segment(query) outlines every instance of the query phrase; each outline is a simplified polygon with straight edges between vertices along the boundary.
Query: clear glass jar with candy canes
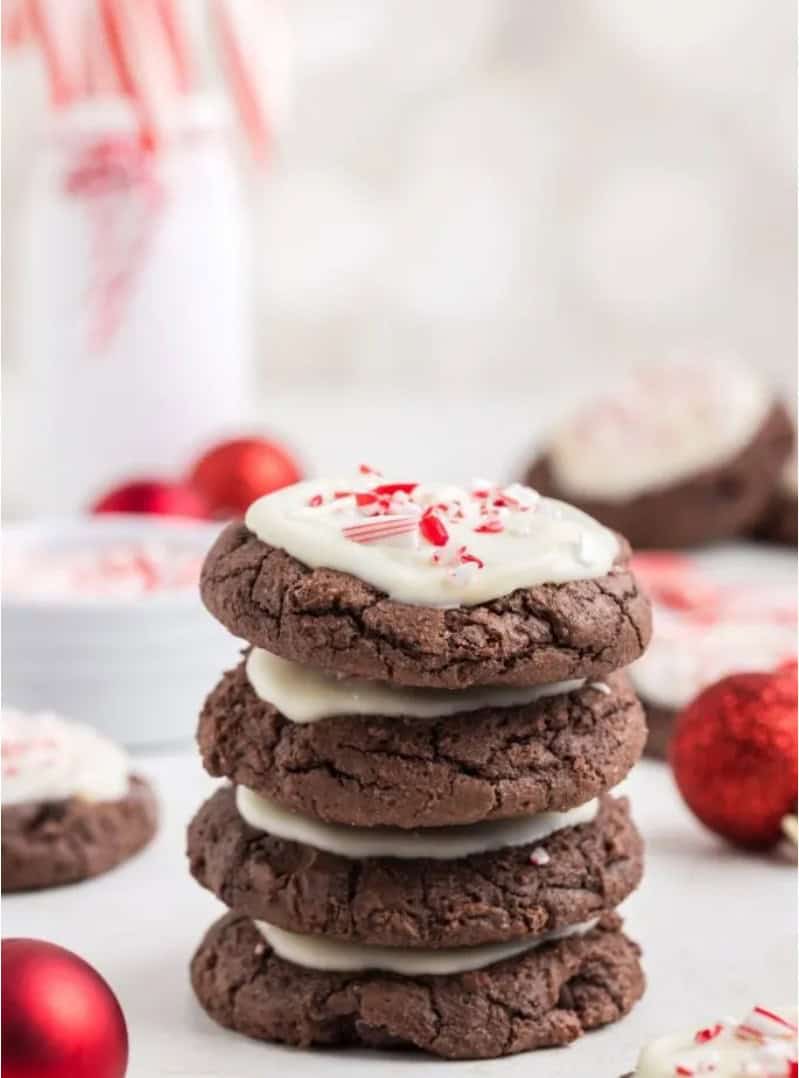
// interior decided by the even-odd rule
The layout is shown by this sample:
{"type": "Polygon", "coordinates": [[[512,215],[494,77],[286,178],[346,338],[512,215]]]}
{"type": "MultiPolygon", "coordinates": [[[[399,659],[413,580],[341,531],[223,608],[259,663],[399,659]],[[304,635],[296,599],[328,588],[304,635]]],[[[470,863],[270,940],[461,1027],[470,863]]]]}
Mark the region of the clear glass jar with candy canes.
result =
{"type": "Polygon", "coordinates": [[[24,247],[18,349],[23,364],[19,386],[26,423],[19,447],[27,460],[27,509],[69,510],[86,504],[101,488],[135,473],[167,474],[180,470],[202,444],[244,420],[251,346],[248,258],[242,196],[228,148],[230,113],[221,97],[186,95],[169,142],[154,153],[145,147],[131,102],[121,97],[84,100],[55,114],[34,175],[21,234],[24,247]]]}

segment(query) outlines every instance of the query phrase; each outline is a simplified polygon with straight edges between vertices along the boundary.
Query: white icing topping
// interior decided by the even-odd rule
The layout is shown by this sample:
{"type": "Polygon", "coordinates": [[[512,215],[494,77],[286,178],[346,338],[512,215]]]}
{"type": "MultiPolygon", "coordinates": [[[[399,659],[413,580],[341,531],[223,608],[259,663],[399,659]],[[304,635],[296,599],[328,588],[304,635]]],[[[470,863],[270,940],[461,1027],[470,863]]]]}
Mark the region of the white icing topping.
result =
{"type": "Polygon", "coordinates": [[[702,355],[690,361],[643,366],[555,431],[546,450],[557,484],[567,495],[621,502],[652,490],[662,489],[729,460],[752,441],[774,401],[773,395],[754,372],[736,363],[702,355]]]}
{"type": "Polygon", "coordinates": [[[767,672],[796,655],[796,623],[781,623],[764,621],[696,623],[657,607],[653,638],[647,652],[627,669],[638,693],[646,702],[674,710],[683,708],[703,689],[721,678],[742,670],[767,672]]]}
{"type": "Polygon", "coordinates": [[[318,970],[348,972],[367,970],[382,970],[409,976],[424,975],[445,975],[483,968],[537,948],[548,942],[589,932],[597,923],[596,919],[540,936],[535,939],[459,948],[431,949],[408,949],[347,943],[321,937],[291,932],[261,921],[253,922],[278,956],[297,965],[318,970]]]}
{"type": "Polygon", "coordinates": [[[370,505],[367,495],[382,483],[373,475],[354,479],[306,481],[262,497],[250,506],[244,522],[264,542],[284,550],[308,566],[333,568],[364,580],[398,602],[446,607],[477,604],[546,582],[556,583],[601,577],[611,569],[619,548],[615,535],[590,517],[563,503],[539,497],[534,491],[516,484],[501,490],[478,480],[471,491],[457,486],[416,485],[413,490],[370,505]],[[435,518],[435,532],[425,525],[424,513],[435,518]],[[343,497],[334,496],[341,491],[357,492],[343,497]]]}
{"type": "Polygon", "coordinates": [[[591,821],[596,817],[599,805],[596,799],[565,812],[545,812],[526,817],[450,827],[412,830],[384,827],[367,828],[328,824],[289,812],[268,799],[240,785],[236,791],[237,808],[245,821],[252,827],[283,839],[307,845],[352,859],[387,857],[402,859],[419,859],[452,860],[478,853],[537,842],[559,830],[591,821]]]}
{"type": "Polygon", "coordinates": [[[420,718],[431,718],[473,711],[489,707],[510,707],[529,703],[544,697],[572,692],[585,684],[581,679],[528,688],[500,687],[481,687],[454,691],[437,689],[405,688],[350,678],[339,678],[281,658],[254,647],[247,658],[246,671],[249,682],[258,697],[274,706],[289,720],[296,723],[308,723],[329,717],[347,715],[372,715],[420,718]]]}
{"type": "Polygon", "coordinates": [[[127,794],[129,779],[128,759],[121,748],[83,723],[68,721],[50,713],[25,714],[16,710],[3,709],[1,722],[2,746],[2,805],[60,801],[75,797],[90,801],[119,800],[127,794]]]}
{"type": "Polygon", "coordinates": [[[766,1018],[756,1009],[740,1023],[733,1020],[710,1023],[705,1029],[662,1037],[647,1045],[641,1052],[634,1078],[673,1078],[677,1075],[711,1075],[715,1078],[775,1078],[792,1074],[787,1062],[797,1060],[796,1008],[784,1007],[775,1009],[766,1008],[764,1013],[771,1013],[789,1025],[766,1018]]]}

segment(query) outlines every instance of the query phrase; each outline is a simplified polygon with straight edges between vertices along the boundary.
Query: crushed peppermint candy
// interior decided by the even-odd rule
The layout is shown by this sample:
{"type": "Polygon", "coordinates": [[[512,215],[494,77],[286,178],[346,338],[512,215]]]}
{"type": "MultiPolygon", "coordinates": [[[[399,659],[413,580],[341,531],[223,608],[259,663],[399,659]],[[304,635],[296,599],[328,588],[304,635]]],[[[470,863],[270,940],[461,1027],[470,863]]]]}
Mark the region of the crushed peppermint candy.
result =
{"type": "MultiPolygon", "coordinates": [[[[528,535],[531,529],[530,518],[541,501],[537,492],[518,483],[502,487],[483,479],[475,479],[468,492],[454,491],[451,497],[431,502],[429,496],[416,481],[378,482],[367,490],[337,490],[327,496],[319,492],[313,493],[306,502],[307,508],[316,509],[336,503],[336,511],[350,518],[341,527],[342,534],[353,542],[364,543],[390,542],[401,536],[415,536],[420,546],[433,547],[429,563],[445,568],[453,582],[464,583],[484,567],[484,561],[463,545],[451,550],[448,523],[466,524],[478,535],[498,535],[507,529],[514,535],[528,535]]],[[[367,465],[359,465],[360,476],[382,480],[382,473],[367,465]]]]}
{"type": "Polygon", "coordinates": [[[143,597],[157,592],[193,590],[198,586],[203,556],[194,550],[166,543],[150,541],[74,549],[43,550],[7,555],[3,575],[3,594],[32,600],[101,599],[108,598],[121,599],[143,597]]]}
{"type": "Polygon", "coordinates": [[[722,1078],[797,1078],[797,1031],[795,1010],[789,1015],[756,1005],[742,1021],[724,1018],[698,1030],[679,1044],[680,1038],[668,1037],[653,1042],[642,1051],[636,1075],[671,1074],[680,1078],[691,1078],[712,1075],[722,1078]]]}
{"type": "Polygon", "coordinates": [[[538,846],[533,849],[529,856],[530,863],[539,867],[542,867],[550,863],[551,857],[545,848],[538,846]]]}
{"type": "Polygon", "coordinates": [[[736,1036],[745,1039],[750,1039],[763,1041],[768,1037],[786,1039],[797,1038],[797,1025],[788,1019],[764,1007],[756,1005],[746,1018],[735,1028],[736,1036]]]}

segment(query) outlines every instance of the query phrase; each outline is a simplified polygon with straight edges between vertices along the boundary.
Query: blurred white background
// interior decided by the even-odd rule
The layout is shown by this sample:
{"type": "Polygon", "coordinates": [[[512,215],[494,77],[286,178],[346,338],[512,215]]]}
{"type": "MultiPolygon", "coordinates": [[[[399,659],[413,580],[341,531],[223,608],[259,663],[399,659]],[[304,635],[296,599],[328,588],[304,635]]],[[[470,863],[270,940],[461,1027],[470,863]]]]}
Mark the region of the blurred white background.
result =
{"type": "MultiPolygon", "coordinates": [[[[294,109],[267,177],[246,168],[257,245],[257,422],[288,438],[312,469],[377,455],[389,467],[427,436],[444,464],[486,462],[479,470],[512,471],[552,413],[615,369],[678,349],[738,352],[792,395],[795,354],[795,7],[787,0],[294,0],[286,6],[294,37],[294,109]]],[[[32,58],[6,62],[4,106],[5,409],[15,427],[14,375],[26,361],[13,347],[19,206],[29,174],[37,115],[44,113],[40,73],[32,58]]],[[[6,489],[13,503],[16,469],[6,489]]]]}

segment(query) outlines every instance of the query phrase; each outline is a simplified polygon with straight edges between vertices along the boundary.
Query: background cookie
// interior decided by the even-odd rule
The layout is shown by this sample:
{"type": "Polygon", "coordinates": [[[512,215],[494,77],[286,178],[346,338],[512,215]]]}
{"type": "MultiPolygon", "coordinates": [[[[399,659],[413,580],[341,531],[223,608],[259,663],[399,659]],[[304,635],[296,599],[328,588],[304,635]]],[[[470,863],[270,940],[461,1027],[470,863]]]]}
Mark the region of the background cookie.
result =
{"type": "Polygon", "coordinates": [[[652,631],[648,604],[626,566],[628,548],[623,543],[615,569],[601,578],[535,586],[480,605],[442,609],[391,601],[369,584],[348,574],[328,569],[310,569],[285,552],[265,544],[243,525],[234,523],[225,529],[209,553],[203,568],[201,590],[206,607],[235,635],[286,658],[342,674],[402,684],[457,689],[479,684],[535,685],[581,677],[597,677],[628,664],[642,653],[652,631]]]}
{"type": "Polygon", "coordinates": [[[411,1046],[450,1059],[491,1058],[542,1047],[567,1044],[586,1031],[613,1022],[628,1012],[643,993],[644,979],[638,960],[639,949],[618,930],[619,919],[612,915],[592,932],[553,943],[493,966],[457,975],[412,978],[374,971],[347,973],[318,971],[292,964],[275,955],[249,919],[230,912],[211,927],[191,962],[192,985],[200,1003],[216,1022],[250,1036],[302,1046],[360,1043],[373,1048],[411,1046]]]}
{"type": "Polygon", "coordinates": [[[70,722],[50,714],[27,715],[4,710],[2,718],[2,888],[4,892],[44,888],[78,881],[102,873],[126,860],[149,842],[157,829],[157,807],[153,791],[144,779],[130,774],[126,755],[119,747],[84,724],[70,722]]]}
{"type": "Polygon", "coordinates": [[[761,539],[794,547],[797,545],[798,516],[797,497],[797,474],[796,445],[781,473],[779,482],[762,516],[755,527],[754,536],[761,539]]]}
{"type": "Polygon", "coordinates": [[[152,790],[142,778],[132,776],[127,796],[114,801],[90,802],[77,798],[61,801],[6,806],[2,813],[2,889],[3,893],[44,888],[75,882],[96,876],[122,863],[149,843],[157,830],[157,806],[152,790]]]}
{"type": "Polygon", "coordinates": [[[200,719],[198,739],[205,767],[213,776],[224,776],[264,794],[293,811],[331,822],[362,826],[429,827],[569,809],[616,785],[639,758],[646,735],[643,713],[624,673],[611,674],[599,688],[589,685],[569,695],[543,698],[525,707],[494,709],[429,720],[373,717],[338,717],[305,724],[288,722],[274,707],[256,697],[242,665],[227,673],[206,700],[200,719]]]}
{"type": "Polygon", "coordinates": [[[711,562],[680,555],[654,554],[636,556],[636,571],[652,599],[657,629],[647,653],[629,668],[628,672],[646,713],[649,732],[645,750],[648,755],[664,759],[675,718],[703,689],[727,675],[746,670],[767,672],[796,657],[796,603],[791,574],[771,576],[752,570],[750,584],[726,580],[722,565],[714,571],[711,562]]]}
{"type": "Polygon", "coordinates": [[[786,411],[751,372],[732,364],[704,363],[644,369],[607,393],[555,432],[524,480],[543,493],[571,501],[610,527],[622,532],[634,547],[681,547],[746,534],[763,514],[778,483],[781,469],[792,447],[793,425],[786,411]]]}

